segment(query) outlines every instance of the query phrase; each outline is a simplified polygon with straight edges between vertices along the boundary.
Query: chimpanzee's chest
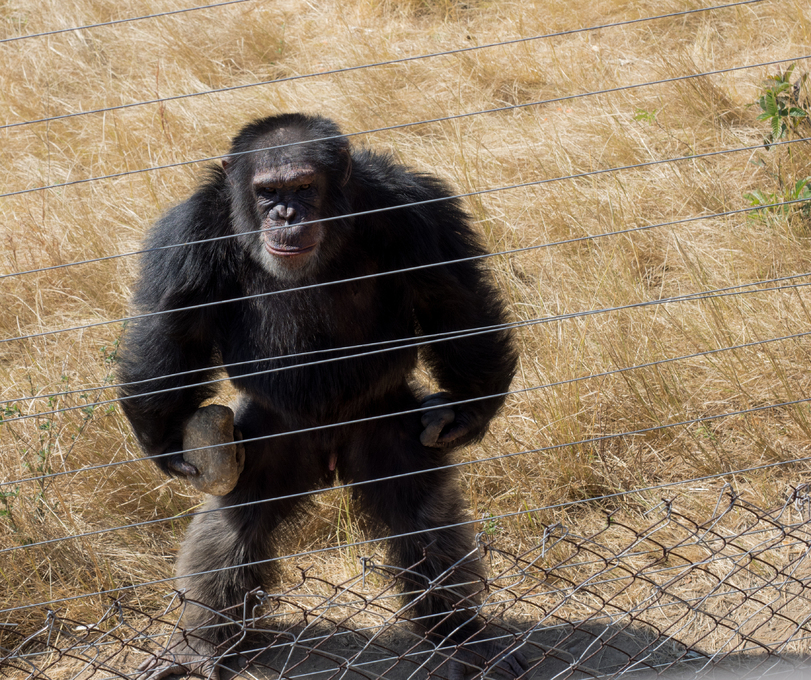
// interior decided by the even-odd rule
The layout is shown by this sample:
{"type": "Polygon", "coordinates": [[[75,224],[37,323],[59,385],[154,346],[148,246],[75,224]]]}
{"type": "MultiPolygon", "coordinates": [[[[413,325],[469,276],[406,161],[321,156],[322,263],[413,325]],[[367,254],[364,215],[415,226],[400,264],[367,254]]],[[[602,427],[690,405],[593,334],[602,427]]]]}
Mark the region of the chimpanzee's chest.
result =
{"type": "Polygon", "coordinates": [[[283,291],[242,301],[234,305],[226,326],[220,329],[220,350],[223,361],[236,386],[275,409],[318,421],[331,420],[339,414],[363,413],[375,399],[400,386],[416,365],[416,348],[395,349],[396,345],[415,336],[413,305],[405,288],[392,281],[371,279],[304,290],[283,291]]]}

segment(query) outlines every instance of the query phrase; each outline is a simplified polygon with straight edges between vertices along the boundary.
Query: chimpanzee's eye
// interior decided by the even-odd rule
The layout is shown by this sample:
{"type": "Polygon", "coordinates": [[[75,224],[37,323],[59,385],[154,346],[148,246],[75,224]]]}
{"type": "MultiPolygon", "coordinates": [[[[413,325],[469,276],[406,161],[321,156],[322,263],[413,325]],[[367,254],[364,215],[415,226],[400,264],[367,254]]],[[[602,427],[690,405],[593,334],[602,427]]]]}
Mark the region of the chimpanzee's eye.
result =
{"type": "Polygon", "coordinates": [[[310,188],[311,186],[311,184],[307,183],[308,184],[304,184],[300,185],[299,190],[306,190],[310,188]]]}

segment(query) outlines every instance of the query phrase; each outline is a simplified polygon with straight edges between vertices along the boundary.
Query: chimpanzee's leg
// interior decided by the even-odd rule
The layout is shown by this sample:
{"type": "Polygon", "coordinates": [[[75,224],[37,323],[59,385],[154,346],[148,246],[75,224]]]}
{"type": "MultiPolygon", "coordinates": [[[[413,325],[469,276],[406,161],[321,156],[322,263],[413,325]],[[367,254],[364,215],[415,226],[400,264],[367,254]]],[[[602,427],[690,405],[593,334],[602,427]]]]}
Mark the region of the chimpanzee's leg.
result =
{"type": "MultiPolygon", "coordinates": [[[[358,482],[407,473],[420,473],[357,487],[361,502],[368,513],[385,524],[392,536],[388,541],[391,558],[403,571],[401,579],[408,605],[407,614],[427,631],[431,639],[453,645],[469,644],[456,655],[451,675],[462,677],[466,668],[496,665],[511,676],[519,676],[526,665],[519,653],[510,653],[505,642],[488,642],[492,633],[477,612],[484,586],[483,571],[475,544],[473,526],[465,523],[470,519],[454,469],[436,469],[453,462],[448,449],[430,448],[420,445],[421,417],[419,413],[367,422],[356,428],[343,459],[338,461],[338,469],[343,478],[358,482]]],[[[388,412],[416,409],[419,404],[410,392],[404,391],[385,407],[388,412]]]]}
{"type": "MultiPolygon", "coordinates": [[[[310,491],[326,480],[327,467],[321,459],[325,454],[307,449],[309,439],[301,436],[287,436],[245,443],[245,466],[233,491],[223,497],[209,497],[201,513],[192,520],[182,544],[176,566],[177,588],[185,590],[185,609],[180,623],[181,631],[174,635],[161,659],[151,659],[140,668],[150,680],[157,680],[180,672],[217,677],[216,659],[238,642],[239,626],[228,621],[241,619],[246,593],[263,585],[272,571],[264,561],[273,555],[273,532],[298,504],[301,498],[272,500],[277,497],[310,491]]],[[[235,424],[246,441],[284,430],[275,415],[250,401],[242,401],[235,415],[235,424]]],[[[253,603],[247,601],[248,615],[253,603]]]]}

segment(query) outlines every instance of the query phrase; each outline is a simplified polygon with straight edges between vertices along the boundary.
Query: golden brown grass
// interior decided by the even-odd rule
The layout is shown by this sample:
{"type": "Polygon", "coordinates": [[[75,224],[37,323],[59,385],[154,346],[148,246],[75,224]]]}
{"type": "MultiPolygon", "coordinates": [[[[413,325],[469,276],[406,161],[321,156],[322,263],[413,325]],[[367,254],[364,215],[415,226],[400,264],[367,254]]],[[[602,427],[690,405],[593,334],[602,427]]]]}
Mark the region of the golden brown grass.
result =
{"type": "MultiPolygon", "coordinates": [[[[704,71],[809,54],[811,9],[797,2],[770,2],[338,74],[301,79],[0,130],[4,193],[216,156],[241,124],[252,117],[297,109],[332,116],[348,133],[539,101],[704,71]]],[[[447,178],[462,193],[671,158],[676,162],[485,194],[467,202],[491,249],[502,251],[742,208],[747,190],[777,191],[786,182],[811,175],[809,144],[694,159],[695,154],[759,144],[766,130],[751,105],[772,66],[363,135],[354,139],[447,178]]],[[[65,114],[607,23],[691,8],[691,2],[485,2],[362,0],[310,3],[252,1],[228,7],[0,45],[0,124],[8,125],[65,114]]],[[[484,441],[461,455],[472,460],[587,440],[582,443],[465,467],[462,473],[475,517],[492,516],[810,455],[811,410],[804,404],[593,442],[592,438],[808,397],[811,342],[808,336],[539,389],[512,398],[484,441]]],[[[811,271],[811,222],[796,213],[757,220],[739,214],[495,257],[490,264],[517,320],[615,307],[811,271]]],[[[0,547],[22,547],[0,555],[0,609],[129,586],[171,575],[173,554],[184,527],[182,520],[31,547],[33,543],[165,517],[179,517],[200,501],[185,485],[163,479],[150,465],[138,462],[1,487],[0,547]]],[[[800,288],[623,310],[528,326],[520,331],[521,363],[514,389],[555,383],[673,357],[809,331],[809,293],[800,288]]],[[[111,380],[120,323],[0,344],[0,398],[30,398],[6,407],[6,418],[70,406],[87,407],[1,425],[0,480],[10,481],[137,458],[140,454],[116,405],[91,406],[95,391],[35,401],[37,394],[94,388],[111,380]]],[[[186,165],[2,198],[0,274],[47,267],[136,249],[147,225],[191,189],[201,167],[186,165]]],[[[17,337],[124,317],[137,262],[130,257],[3,279],[0,338],[17,337]]],[[[183,7],[181,0],[112,2],[101,0],[6,1],[0,10],[0,36],[15,36],[183,7]]],[[[493,530],[515,550],[538,544],[545,523],[563,521],[584,528],[602,520],[605,503],[595,502],[502,520],[493,530]]],[[[315,500],[316,511],[290,552],[359,537],[348,496],[332,491],[315,500]]],[[[760,505],[779,503],[789,486],[806,480],[810,465],[804,463],[733,478],[760,505]]],[[[306,558],[338,581],[357,571],[359,550],[306,558]]],[[[102,595],[58,604],[66,616],[92,620],[102,595]]],[[[134,590],[131,602],[147,611],[158,610],[168,584],[134,590]]],[[[41,607],[3,614],[1,620],[31,631],[42,620],[41,607]]],[[[659,500],[661,492],[610,502],[638,512],[659,500]]]]}

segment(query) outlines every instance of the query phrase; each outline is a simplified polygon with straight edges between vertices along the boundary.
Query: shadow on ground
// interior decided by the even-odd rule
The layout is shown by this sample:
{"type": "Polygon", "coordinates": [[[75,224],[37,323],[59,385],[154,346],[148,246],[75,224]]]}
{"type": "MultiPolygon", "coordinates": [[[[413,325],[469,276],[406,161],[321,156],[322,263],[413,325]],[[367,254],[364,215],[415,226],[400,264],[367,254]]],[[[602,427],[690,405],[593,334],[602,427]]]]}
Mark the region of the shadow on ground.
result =
{"type": "MultiPolygon", "coordinates": [[[[596,625],[592,624],[562,625],[543,629],[532,626],[515,627],[501,638],[504,645],[519,647],[530,667],[525,677],[529,680],[553,680],[620,677],[644,680],[657,677],[669,680],[704,678],[715,680],[754,680],[760,678],[787,680],[811,679],[809,659],[790,655],[744,654],[708,655],[691,650],[670,638],[660,637],[648,626],[596,625]]],[[[448,650],[437,649],[405,625],[390,627],[382,634],[336,629],[331,626],[310,625],[268,634],[240,657],[233,657],[226,665],[230,671],[222,674],[223,680],[234,678],[251,678],[255,680],[275,680],[279,678],[318,680],[337,678],[344,680],[383,678],[390,680],[416,680],[429,677],[445,680],[449,677],[448,650]]],[[[500,669],[489,669],[485,677],[505,678],[500,669]]]]}

